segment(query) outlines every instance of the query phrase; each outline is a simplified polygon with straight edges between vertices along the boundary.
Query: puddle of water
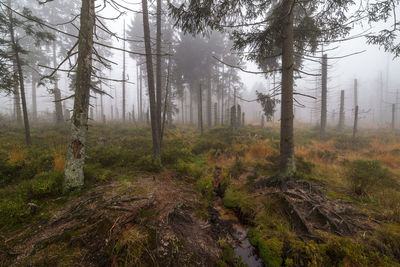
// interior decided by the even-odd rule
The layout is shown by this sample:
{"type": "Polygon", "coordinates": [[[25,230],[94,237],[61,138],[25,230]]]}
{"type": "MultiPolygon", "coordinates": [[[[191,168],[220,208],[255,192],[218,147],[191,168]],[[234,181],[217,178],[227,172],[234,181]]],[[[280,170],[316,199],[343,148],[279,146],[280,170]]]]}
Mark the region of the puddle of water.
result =
{"type": "Polygon", "coordinates": [[[234,252],[236,257],[241,257],[243,263],[244,263],[249,267],[263,267],[267,265],[264,262],[258,255],[255,248],[250,242],[247,236],[248,229],[241,225],[237,217],[234,212],[230,210],[225,208],[221,200],[217,200],[214,204],[215,209],[219,212],[219,219],[224,221],[228,221],[233,222],[232,227],[234,232],[232,233],[234,238],[239,241],[239,245],[234,248],[234,252]]]}

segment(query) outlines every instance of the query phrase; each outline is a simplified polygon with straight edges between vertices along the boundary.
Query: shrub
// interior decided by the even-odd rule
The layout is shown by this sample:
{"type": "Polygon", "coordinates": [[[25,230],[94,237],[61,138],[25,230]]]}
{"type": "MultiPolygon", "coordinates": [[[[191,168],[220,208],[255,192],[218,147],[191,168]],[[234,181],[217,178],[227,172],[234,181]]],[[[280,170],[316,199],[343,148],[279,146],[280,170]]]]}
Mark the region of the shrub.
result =
{"type": "Polygon", "coordinates": [[[178,160],[185,161],[190,161],[193,156],[189,148],[185,147],[181,147],[179,144],[175,145],[169,144],[168,146],[166,145],[165,144],[161,154],[162,163],[165,164],[177,164],[178,160]]]}
{"type": "Polygon", "coordinates": [[[237,156],[234,163],[230,168],[229,167],[228,174],[233,178],[238,179],[242,173],[244,173],[246,169],[244,164],[242,160],[240,160],[237,156]]]}
{"type": "Polygon", "coordinates": [[[154,156],[143,156],[135,163],[135,167],[142,171],[153,172],[158,172],[161,170],[161,166],[160,165],[153,157],[154,156]]]}
{"type": "Polygon", "coordinates": [[[213,179],[209,177],[205,177],[198,179],[196,182],[196,188],[202,195],[205,198],[209,201],[211,201],[211,199],[214,195],[214,190],[212,180],[213,182],[213,179]]]}
{"type": "Polygon", "coordinates": [[[176,165],[175,166],[175,170],[177,173],[178,174],[184,176],[188,176],[198,179],[203,175],[204,169],[200,166],[194,163],[187,163],[179,159],[176,165]]]}
{"type": "Polygon", "coordinates": [[[358,159],[348,164],[346,170],[346,177],[348,181],[352,191],[358,195],[363,196],[367,196],[372,190],[378,186],[388,186],[394,182],[388,169],[383,167],[381,161],[377,160],[368,160],[358,159]]]}
{"type": "Polygon", "coordinates": [[[62,191],[63,172],[57,171],[51,171],[49,172],[44,172],[37,175],[31,180],[23,181],[20,185],[21,189],[28,199],[39,199],[44,197],[55,196],[59,195],[62,191]]]}
{"type": "Polygon", "coordinates": [[[223,151],[227,148],[227,144],[215,139],[211,138],[199,138],[195,143],[193,146],[192,150],[194,154],[200,154],[206,152],[207,152],[211,149],[213,149],[223,151]]]}
{"type": "Polygon", "coordinates": [[[10,226],[20,222],[23,217],[27,215],[27,210],[24,202],[21,196],[17,194],[13,194],[6,197],[2,197],[0,201],[0,228],[1,228],[6,225],[10,226]]]}

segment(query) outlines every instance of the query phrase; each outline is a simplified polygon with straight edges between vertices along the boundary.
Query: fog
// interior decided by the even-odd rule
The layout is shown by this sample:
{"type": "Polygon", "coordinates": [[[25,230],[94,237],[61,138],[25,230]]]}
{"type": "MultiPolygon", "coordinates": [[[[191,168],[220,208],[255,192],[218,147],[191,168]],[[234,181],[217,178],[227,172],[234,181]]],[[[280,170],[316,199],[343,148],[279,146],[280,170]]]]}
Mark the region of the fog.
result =
{"type": "MultiPolygon", "coordinates": [[[[358,104],[360,108],[360,127],[390,127],[392,104],[400,103],[400,82],[398,76],[400,69],[400,60],[377,46],[366,44],[366,38],[362,36],[346,41],[336,42],[324,48],[328,56],[328,126],[337,125],[340,96],[340,91],[345,90],[345,115],[347,125],[351,125],[353,120],[354,100],[354,79],[358,79],[358,104]]],[[[295,91],[317,98],[296,96],[295,121],[298,125],[305,124],[318,125],[320,118],[320,102],[321,86],[320,77],[301,74],[301,78],[295,80],[295,91]]],[[[246,115],[247,123],[260,123],[261,107],[257,102],[248,102],[256,99],[255,90],[263,89],[264,94],[273,87],[273,77],[266,78],[263,74],[256,75],[239,71],[239,75],[243,83],[243,88],[240,88],[238,101],[246,115]]],[[[107,118],[111,117],[111,107],[116,118],[121,117],[122,83],[106,81],[102,88],[112,97],[106,95],[102,96],[104,103],[104,112],[107,118]]],[[[127,112],[131,112],[134,107],[137,115],[137,96],[138,84],[132,84],[137,82],[136,60],[126,54],[127,77],[130,83],[126,84],[126,102],[127,112]]],[[[53,96],[48,91],[49,85],[38,87],[37,96],[39,117],[51,120],[54,109],[53,96]]],[[[136,12],[127,11],[118,20],[106,21],[107,27],[119,36],[123,36],[123,26],[124,20],[128,28],[136,12]]],[[[113,79],[122,79],[122,64],[123,52],[114,50],[111,60],[118,64],[112,64],[112,70],[105,70],[104,74],[113,79]]],[[[382,23],[369,29],[369,25],[362,25],[356,24],[349,37],[391,26],[389,24],[382,23]]],[[[2,96],[0,112],[12,118],[13,110],[13,96],[2,96]]],[[[63,98],[72,94],[69,88],[70,82],[65,73],[61,73],[59,85],[63,98]]],[[[320,74],[321,64],[305,60],[303,70],[316,75],[320,74]]],[[[90,100],[94,110],[94,120],[101,120],[100,106],[101,98],[99,94],[90,100]]],[[[109,6],[98,14],[105,17],[115,17],[119,13],[109,6]]],[[[30,86],[27,82],[27,97],[28,109],[32,109],[32,96],[30,92],[30,86]]],[[[126,5],[133,10],[140,12],[140,1],[132,2],[126,5]]],[[[251,71],[260,71],[254,63],[247,61],[244,68],[251,71]]],[[[109,36],[113,46],[122,48],[124,42],[109,36]]],[[[63,104],[65,109],[72,109],[73,99],[67,99],[63,104]]],[[[396,123],[400,123],[400,110],[396,105],[396,123]]],[[[274,83],[279,84],[281,75],[277,72],[274,83]]],[[[323,52],[318,52],[312,60],[319,60],[323,52]]],[[[147,95],[144,99],[144,111],[148,106],[148,98],[147,95]]],[[[274,117],[276,123],[279,118],[279,105],[274,117]]],[[[178,119],[180,115],[176,114],[174,118],[178,119]]],[[[51,2],[46,5],[51,9],[51,2]]]]}

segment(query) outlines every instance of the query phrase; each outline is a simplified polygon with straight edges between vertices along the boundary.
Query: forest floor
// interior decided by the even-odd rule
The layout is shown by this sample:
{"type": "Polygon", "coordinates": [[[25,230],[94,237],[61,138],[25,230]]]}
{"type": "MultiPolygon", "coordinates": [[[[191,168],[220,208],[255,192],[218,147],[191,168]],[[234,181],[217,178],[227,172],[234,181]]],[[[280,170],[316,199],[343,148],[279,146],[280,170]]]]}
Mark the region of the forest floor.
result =
{"type": "Polygon", "coordinates": [[[28,149],[23,144],[24,137],[21,128],[2,127],[0,132],[0,266],[247,266],[335,266],[400,266],[400,135],[366,131],[354,140],[349,133],[330,132],[322,139],[315,130],[296,129],[297,170],[295,179],[278,183],[274,180],[279,160],[279,134],[275,128],[244,127],[233,132],[223,127],[217,127],[206,131],[202,138],[194,129],[187,127],[168,129],[164,140],[162,157],[163,167],[158,166],[151,158],[151,133],[149,128],[136,128],[117,124],[112,126],[93,125],[90,129],[87,163],[85,167],[85,189],[65,195],[61,193],[62,173],[68,130],[64,128],[52,128],[47,125],[33,127],[33,146],[28,149]]]}

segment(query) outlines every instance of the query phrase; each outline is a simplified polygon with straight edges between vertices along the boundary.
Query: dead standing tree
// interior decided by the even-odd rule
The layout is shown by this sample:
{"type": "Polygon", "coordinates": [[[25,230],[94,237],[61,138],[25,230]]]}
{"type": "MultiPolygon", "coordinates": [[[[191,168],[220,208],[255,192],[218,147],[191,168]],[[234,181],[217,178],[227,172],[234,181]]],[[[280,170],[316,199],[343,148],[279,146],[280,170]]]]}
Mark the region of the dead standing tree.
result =
{"type": "Polygon", "coordinates": [[[83,186],[84,180],[83,168],[85,159],[86,141],[88,126],[88,111],[90,94],[92,67],[93,35],[95,20],[95,11],[94,0],[83,0],[82,2],[78,48],[77,77],[76,81],[74,106],[73,113],[71,120],[71,135],[69,144],[67,150],[67,155],[64,173],[65,177],[63,186],[64,192],[74,188],[78,188],[83,186]]]}

